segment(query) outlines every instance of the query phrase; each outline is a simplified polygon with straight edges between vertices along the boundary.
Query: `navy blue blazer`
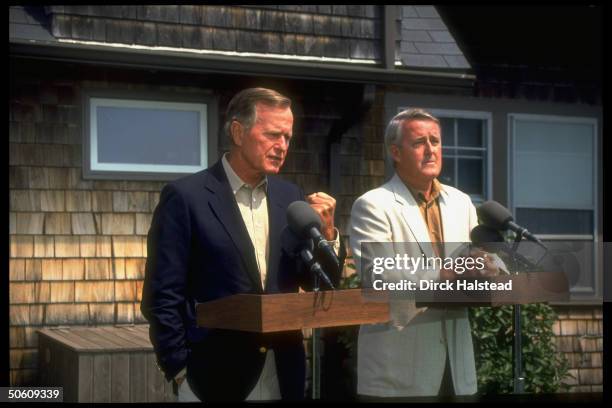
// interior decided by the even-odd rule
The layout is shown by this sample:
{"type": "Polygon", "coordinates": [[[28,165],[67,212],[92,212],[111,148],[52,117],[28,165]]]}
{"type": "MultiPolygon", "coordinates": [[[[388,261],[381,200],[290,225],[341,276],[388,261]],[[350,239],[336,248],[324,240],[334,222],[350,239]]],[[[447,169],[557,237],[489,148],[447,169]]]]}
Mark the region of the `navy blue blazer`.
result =
{"type": "MultiPolygon", "coordinates": [[[[269,256],[266,287],[262,287],[253,247],[221,162],[219,161],[210,168],[167,184],[161,192],[159,203],[154,213],[148,236],[147,258],[141,310],[150,324],[150,338],[155,350],[158,364],[169,382],[183,367],[187,367],[187,379],[194,393],[203,401],[224,400],[244,400],[259,378],[265,359],[262,347],[274,349],[280,389],[283,399],[302,399],[304,394],[305,374],[305,358],[301,331],[265,334],[228,330],[200,328],[196,326],[195,304],[241,293],[282,293],[297,292],[299,285],[308,290],[312,279],[296,258],[282,250],[280,239],[281,231],[286,225],[286,210],[291,202],[305,199],[300,187],[274,176],[268,176],[267,195],[269,222],[269,256]]],[[[336,285],[340,277],[340,268],[321,262],[328,275],[336,285]]],[[[343,265],[346,252],[342,244],[339,263],[343,265]]]]}

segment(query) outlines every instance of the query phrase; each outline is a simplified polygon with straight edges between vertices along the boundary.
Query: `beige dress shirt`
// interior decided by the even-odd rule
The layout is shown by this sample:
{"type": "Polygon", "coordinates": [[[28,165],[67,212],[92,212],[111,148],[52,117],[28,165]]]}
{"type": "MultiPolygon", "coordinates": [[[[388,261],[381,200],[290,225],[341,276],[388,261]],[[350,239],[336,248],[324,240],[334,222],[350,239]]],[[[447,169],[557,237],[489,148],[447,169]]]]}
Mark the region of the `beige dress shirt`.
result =
{"type": "MultiPolygon", "coordinates": [[[[222,164],[237,203],[245,225],[254,248],[263,289],[265,285],[269,255],[269,229],[266,190],[267,186],[267,178],[265,178],[254,187],[247,184],[235,173],[227,159],[227,153],[222,156],[222,164]]],[[[266,353],[266,358],[263,370],[258,381],[247,400],[277,400],[281,399],[274,356],[274,351],[269,349],[266,353]]]]}

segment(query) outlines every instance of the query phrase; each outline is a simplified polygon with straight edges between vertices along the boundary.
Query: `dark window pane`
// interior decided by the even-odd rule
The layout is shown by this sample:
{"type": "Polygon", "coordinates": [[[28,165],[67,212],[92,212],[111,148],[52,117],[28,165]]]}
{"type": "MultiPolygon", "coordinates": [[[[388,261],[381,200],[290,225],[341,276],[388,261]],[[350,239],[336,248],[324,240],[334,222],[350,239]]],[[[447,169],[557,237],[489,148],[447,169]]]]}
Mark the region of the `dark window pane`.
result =
{"type": "Polygon", "coordinates": [[[142,108],[112,107],[101,106],[97,108],[97,136],[98,162],[103,163],[149,164],[174,165],[200,165],[200,113],[195,111],[142,108]]]}
{"type": "Polygon", "coordinates": [[[593,212],[590,210],[577,210],[543,209],[516,208],[516,222],[529,230],[530,232],[538,234],[593,234],[593,212]]]}
{"type": "Polygon", "coordinates": [[[468,194],[484,195],[483,182],[483,161],[478,159],[458,159],[458,188],[462,191],[468,194]]]}
{"type": "Polygon", "coordinates": [[[442,171],[439,177],[439,181],[444,184],[450,185],[451,186],[455,186],[455,174],[454,170],[455,166],[455,159],[451,158],[443,159],[442,171]]]}
{"type": "Polygon", "coordinates": [[[483,147],[483,121],[478,119],[457,119],[458,123],[458,145],[468,147],[483,147]]]}
{"type": "Polygon", "coordinates": [[[454,135],[454,125],[455,119],[449,118],[439,118],[441,127],[441,132],[442,144],[448,146],[455,146],[454,135]]]}
{"type": "Polygon", "coordinates": [[[443,159],[443,161],[446,161],[446,157],[450,157],[458,155],[457,154],[457,150],[458,149],[454,148],[443,147],[442,153],[443,159]]]}

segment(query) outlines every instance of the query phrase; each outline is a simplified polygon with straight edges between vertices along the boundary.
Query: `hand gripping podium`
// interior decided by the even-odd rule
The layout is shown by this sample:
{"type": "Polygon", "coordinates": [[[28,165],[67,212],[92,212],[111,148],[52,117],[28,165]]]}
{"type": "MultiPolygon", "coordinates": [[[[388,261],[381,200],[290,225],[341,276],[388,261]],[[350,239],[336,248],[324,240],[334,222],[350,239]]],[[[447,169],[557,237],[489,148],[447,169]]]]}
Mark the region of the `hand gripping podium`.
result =
{"type": "Polygon", "coordinates": [[[265,333],[313,328],[379,323],[389,321],[389,306],[384,297],[380,295],[380,301],[364,300],[361,289],[292,293],[270,294],[238,294],[215,300],[196,304],[197,325],[201,327],[228,329],[265,333]]]}

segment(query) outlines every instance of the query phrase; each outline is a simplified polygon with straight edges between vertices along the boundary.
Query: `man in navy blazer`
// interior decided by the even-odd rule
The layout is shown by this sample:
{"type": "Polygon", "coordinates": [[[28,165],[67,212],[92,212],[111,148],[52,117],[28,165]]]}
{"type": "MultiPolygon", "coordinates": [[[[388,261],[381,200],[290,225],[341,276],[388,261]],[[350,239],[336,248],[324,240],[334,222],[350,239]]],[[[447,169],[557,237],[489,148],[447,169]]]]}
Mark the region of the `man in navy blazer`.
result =
{"type": "Polygon", "coordinates": [[[270,293],[297,292],[300,287],[308,289],[312,278],[297,258],[282,249],[281,232],[286,225],[286,209],[293,201],[306,199],[322,220],[322,232],[326,239],[334,242],[340,262],[340,268],[323,256],[319,256],[322,266],[335,284],[339,281],[340,273],[346,254],[333,220],[336,200],[321,191],[306,197],[298,186],[275,177],[285,160],[292,134],[293,119],[289,99],[273,90],[253,87],[240,92],[229,102],[224,130],[233,143],[230,152],[210,168],[167,184],[162,190],[148,236],[148,254],[141,307],[141,311],[150,323],[150,337],[156,353],[158,365],[169,381],[174,381],[179,390],[187,386],[200,401],[270,399],[299,400],[304,398],[305,378],[305,356],[301,331],[264,334],[239,331],[201,328],[196,326],[195,305],[239,293],[270,293]]]}

